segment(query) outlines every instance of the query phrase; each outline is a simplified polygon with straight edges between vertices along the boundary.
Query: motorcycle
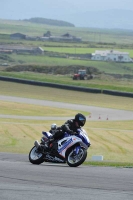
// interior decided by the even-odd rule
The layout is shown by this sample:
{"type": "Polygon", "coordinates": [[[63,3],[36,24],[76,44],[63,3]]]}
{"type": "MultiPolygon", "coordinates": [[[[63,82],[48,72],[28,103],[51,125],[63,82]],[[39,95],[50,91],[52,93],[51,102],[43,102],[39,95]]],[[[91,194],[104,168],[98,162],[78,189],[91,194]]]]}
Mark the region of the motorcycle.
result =
{"type": "Polygon", "coordinates": [[[79,134],[71,135],[65,132],[63,138],[54,141],[49,143],[49,148],[46,148],[46,145],[50,138],[52,134],[49,132],[42,132],[43,135],[41,139],[40,143],[37,141],[34,142],[34,146],[33,147],[30,151],[29,156],[29,161],[33,164],[38,164],[38,165],[44,162],[61,163],[66,163],[71,167],[76,167],[80,165],[86,160],[87,154],[87,150],[90,146],[90,141],[85,130],[80,128],[80,129],[77,130],[79,134]]]}

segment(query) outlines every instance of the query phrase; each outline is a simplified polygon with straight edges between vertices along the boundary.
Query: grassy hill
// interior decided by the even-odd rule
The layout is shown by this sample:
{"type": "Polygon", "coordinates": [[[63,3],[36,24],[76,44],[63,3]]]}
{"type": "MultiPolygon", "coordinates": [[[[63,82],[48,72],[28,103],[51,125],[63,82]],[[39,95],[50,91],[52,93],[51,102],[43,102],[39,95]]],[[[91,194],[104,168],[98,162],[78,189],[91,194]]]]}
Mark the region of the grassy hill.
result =
{"type": "Polygon", "coordinates": [[[34,23],[47,25],[54,26],[61,26],[70,27],[74,27],[74,24],[60,20],[55,20],[51,19],[41,18],[37,17],[39,18],[35,17],[37,18],[33,18],[22,20],[25,21],[34,23]]]}

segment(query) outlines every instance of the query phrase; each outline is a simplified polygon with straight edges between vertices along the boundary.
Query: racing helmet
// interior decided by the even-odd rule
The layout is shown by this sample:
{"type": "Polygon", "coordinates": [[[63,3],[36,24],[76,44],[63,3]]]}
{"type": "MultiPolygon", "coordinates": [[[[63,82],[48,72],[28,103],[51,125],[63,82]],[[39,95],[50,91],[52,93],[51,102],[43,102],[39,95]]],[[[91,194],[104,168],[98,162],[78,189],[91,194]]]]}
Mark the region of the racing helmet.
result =
{"type": "Polygon", "coordinates": [[[57,125],[55,123],[51,125],[51,130],[56,130],[57,129],[57,125]]]}
{"type": "Polygon", "coordinates": [[[83,114],[79,113],[75,115],[75,120],[78,124],[80,126],[84,126],[86,122],[86,118],[83,114]]]}

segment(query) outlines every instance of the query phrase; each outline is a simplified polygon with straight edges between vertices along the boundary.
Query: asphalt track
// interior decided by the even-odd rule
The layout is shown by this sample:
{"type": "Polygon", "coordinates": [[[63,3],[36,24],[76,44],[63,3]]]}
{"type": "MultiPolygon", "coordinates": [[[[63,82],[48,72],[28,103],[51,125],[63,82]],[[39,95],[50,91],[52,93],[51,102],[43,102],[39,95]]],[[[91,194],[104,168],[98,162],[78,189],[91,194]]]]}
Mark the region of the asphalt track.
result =
{"type": "MultiPolygon", "coordinates": [[[[133,168],[100,167],[86,166],[82,165],[76,168],[72,168],[64,164],[60,164],[44,163],[40,165],[32,165],[28,159],[28,155],[15,154],[7,153],[0,153],[0,200],[52,200],[54,199],[63,200],[119,200],[127,199],[128,200],[133,200],[133,168]]],[[[59,102],[54,102],[39,100],[5,96],[0,96],[0,100],[7,101],[26,103],[32,104],[65,108],[82,111],[86,111],[91,112],[91,117],[88,117],[87,120],[99,120],[99,114],[100,116],[100,120],[106,120],[108,115],[109,120],[133,120],[133,112],[120,110],[108,109],[89,106],[70,104],[63,103],[59,102]]],[[[52,119],[54,120],[55,118],[49,118],[45,117],[35,117],[36,120],[41,119],[45,120],[52,119]]],[[[5,118],[18,118],[18,116],[13,116],[1,115],[0,117],[5,118]]],[[[32,119],[32,116],[28,116],[27,120],[28,119],[32,119]]],[[[26,116],[21,116],[21,117],[25,119],[26,116]]],[[[57,119],[66,119],[58,117],[57,119]]]]}
{"type": "Polygon", "coordinates": [[[64,164],[57,164],[43,163],[40,165],[32,165],[28,160],[28,155],[13,154],[7,153],[0,153],[0,200],[54,200],[91,200],[133,200],[133,169],[131,168],[97,167],[89,166],[84,166],[82,165],[76,168],[72,168],[64,164]]]}
{"type": "MultiPolygon", "coordinates": [[[[133,111],[129,111],[113,109],[105,108],[90,106],[85,105],[73,104],[58,102],[42,100],[33,99],[23,98],[18,97],[4,96],[0,95],[0,100],[4,101],[15,102],[30,104],[37,105],[47,106],[59,108],[69,109],[77,111],[85,111],[91,113],[87,118],[87,120],[91,121],[104,120],[102,121],[109,120],[113,121],[118,120],[133,120],[133,111]]],[[[61,116],[54,118],[56,117],[46,117],[44,112],[44,116],[43,117],[37,116],[22,116],[8,115],[4,115],[0,114],[0,118],[8,118],[25,119],[46,120],[65,120],[71,117],[59,117],[61,116]]],[[[72,117],[73,119],[73,116],[72,117]]]]}

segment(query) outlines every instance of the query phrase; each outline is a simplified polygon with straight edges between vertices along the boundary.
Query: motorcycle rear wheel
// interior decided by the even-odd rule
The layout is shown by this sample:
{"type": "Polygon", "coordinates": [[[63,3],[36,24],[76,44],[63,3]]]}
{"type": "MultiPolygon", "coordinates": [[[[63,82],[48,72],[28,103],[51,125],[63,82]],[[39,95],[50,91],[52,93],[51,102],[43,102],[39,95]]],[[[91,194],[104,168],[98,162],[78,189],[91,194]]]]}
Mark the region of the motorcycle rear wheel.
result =
{"type": "Polygon", "coordinates": [[[29,161],[33,164],[38,164],[38,165],[44,162],[44,155],[40,152],[39,152],[35,146],[31,149],[31,150],[29,154],[29,161]]]}
{"type": "Polygon", "coordinates": [[[78,154],[77,155],[73,155],[73,150],[70,151],[67,157],[67,164],[71,167],[76,167],[82,164],[85,160],[87,156],[87,150],[81,147],[78,154]]]}

